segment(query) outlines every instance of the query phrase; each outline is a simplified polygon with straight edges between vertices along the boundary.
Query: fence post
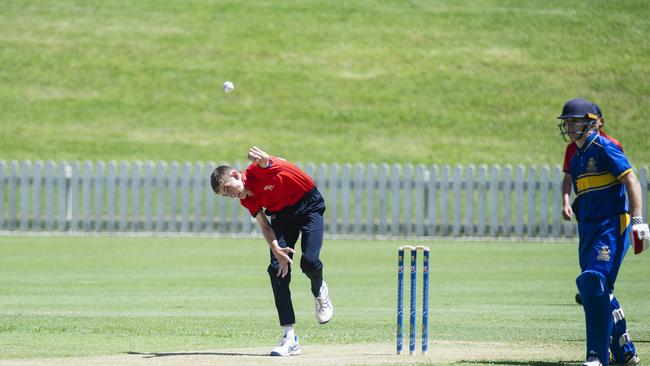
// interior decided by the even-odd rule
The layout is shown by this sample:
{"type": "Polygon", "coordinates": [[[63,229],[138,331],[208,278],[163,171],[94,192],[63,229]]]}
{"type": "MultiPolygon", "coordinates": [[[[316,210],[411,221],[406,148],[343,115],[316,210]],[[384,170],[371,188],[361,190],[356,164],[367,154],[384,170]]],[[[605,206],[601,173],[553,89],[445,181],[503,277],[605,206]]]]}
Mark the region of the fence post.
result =
{"type": "Polygon", "coordinates": [[[437,212],[436,207],[438,194],[437,193],[437,174],[438,168],[435,164],[430,166],[429,171],[427,186],[427,191],[428,195],[427,200],[427,205],[428,229],[427,234],[430,236],[434,236],[437,232],[436,227],[437,223],[436,216],[437,212]]]}
{"type": "Polygon", "coordinates": [[[528,176],[527,188],[528,190],[528,197],[527,201],[528,207],[528,216],[527,233],[529,238],[537,236],[536,223],[536,194],[537,190],[536,185],[536,180],[537,170],[535,166],[528,167],[527,177],[528,176]]]}
{"type": "Polygon", "coordinates": [[[8,229],[13,231],[16,227],[17,221],[17,198],[18,188],[17,190],[18,182],[18,162],[14,160],[9,163],[8,176],[7,175],[8,181],[9,206],[8,221],[8,229]]]}
{"type": "Polygon", "coordinates": [[[153,174],[155,170],[155,164],[151,161],[146,161],[144,165],[143,186],[143,197],[144,201],[143,214],[144,212],[143,230],[146,232],[152,232],[153,230],[152,212],[153,202],[153,197],[154,179],[153,174]]]}
{"type": "Polygon", "coordinates": [[[461,235],[462,219],[462,193],[461,195],[462,187],[462,165],[455,165],[453,171],[453,203],[453,213],[452,232],[453,236],[457,237],[461,235]]]}
{"type": "Polygon", "coordinates": [[[19,213],[20,230],[24,231],[28,230],[30,207],[30,198],[31,194],[30,185],[31,161],[23,161],[21,165],[20,188],[20,215],[19,213]]]}
{"type": "Polygon", "coordinates": [[[478,169],[478,191],[477,226],[476,235],[480,237],[485,235],[486,231],[486,217],[487,197],[486,193],[487,181],[487,167],[485,164],[481,164],[478,169]]]}
{"type": "Polygon", "coordinates": [[[207,169],[205,179],[205,184],[203,190],[203,195],[205,198],[206,215],[205,226],[205,230],[207,233],[211,233],[215,231],[214,210],[215,201],[216,195],[213,191],[209,182],[210,178],[209,177],[216,168],[216,163],[210,161],[207,165],[207,169]]]}
{"type": "Polygon", "coordinates": [[[466,167],[465,172],[465,182],[464,180],[465,188],[465,222],[464,227],[461,231],[467,236],[472,236],[474,233],[473,227],[474,217],[474,209],[473,211],[475,201],[474,196],[474,182],[475,166],[470,164],[466,167]]]}
{"type": "Polygon", "coordinates": [[[515,172],[515,235],[519,238],[523,238],[523,234],[524,230],[523,226],[524,224],[524,207],[523,203],[524,197],[523,191],[524,185],[524,167],[521,165],[517,165],[515,172]]]}
{"type": "Polygon", "coordinates": [[[540,172],[540,210],[539,231],[540,237],[544,238],[548,238],[548,224],[549,220],[548,213],[549,199],[548,201],[549,193],[548,195],[549,179],[549,167],[546,165],[542,165],[540,172]]]}
{"type": "Polygon", "coordinates": [[[387,164],[381,164],[379,168],[379,233],[381,235],[387,235],[387,222],[388,212],[387,195],[388,173],[389,168],[387,164]]]}
{"type": "Polygon", "coordinates": [[[403,232],[405,236],[410,236],[412,231],[411,229],[412,219],[412,201],[413,199],[412,195],[413,173],[414,168],[412,164],[407,164],[404,168],[404,172],[402,180],[403,184],[403,190],[402,199],[398,200],[403,203],[403,209],[401,210],[403,217],[403,232]]]}
{"type": "MultiPolygon", "coordinates": [[[[167,231],[174,233],[178,231],[177,219],[178,203],[178,174],[180,167],[178,162],[172,161],[169,168],[169,178],[168,183],[169,199],[168,226],[167,231]]],[[[236,225],[236,213],[233,213],[233,224],[236,225]]]]}
{"type": "Polygon", "coordinates": [[[401,166],[398,164],[393,164],[391,168],[391,177],[390,181],[391,193],[391,236],[397,237],[400,232],[400,180],[401,166]]]}
{"type": "Polygon", "coordinates": [[[64,231],[68,230],[67,224],[68,220],[69,207],[68,204],[70,196],[69,195],[69,180],[71,172],[69,166],[67,162],[64,161],[59,164],[58,183],[58,204],[59,208],[58,213],[59,213],[58,220],[58,228],[60,231],[64,231]]]}
{"type": "Polygon", "coordinates": [[[119,183],[119,231],[122,232],[126,231],[127,227],[127,223],[128,209],[129,208],[128,201],[129,173],[130,164],[124,160],[120,165],[120,171],[118,179],[119,183]]]}
{"type": "Polygon", "coordinates": [[[377,216],[375,212],[375,180],[377,169],[377,165],[373,163],[367,166],[366,177],[366,185],[367,189],[366,193],[367,197],[367,211],[366,220],[367,222],[366,227],[365,234],[370,235],[375,234],[375,217],[377,216]]]}
{"type": "Polygon", "coordinates": [[[341,196],[340,201],[342,212],[342,217],[341,234],[345,235],[349,233],[350,223],[350,210],[351,192],[350,188],[351,182],[351,172],[352,168],[351,164],[347,163],[343,165],[342,177],[340,181],[341,183],[341,196]]]}
{"type": "Polygon", "coordinates": [[[74,232],[79,231],[80,215],[80,176],[81,164],[79,161],[75,161],[70,165],[69,188],[69,231],[74,232]]]}
{"type": "Polygon", "coordinates": [[[183,233],[187,233],[189,230],[189,213],[191,201],[190,196],[191,166],[189,162],[184,162],[181,167],[180,182],[180,204],[181,220],[179,232],[183,233]]]}
{"type": "Polygon", "coordinates": [[[354,167],[354,177],[353,181],[354,197],[353,208],[354,206],[354,217],[353,222],[354,226],[353,231],[354,235],[359,236],[361,233],[361,228],[363,223],[363,219],[364,193],[364,189],[367,189],[367,186],[364,181],[363,174],[363,164],[357,163],[354,167]]]}
{"type": "Polygon", "coordinates": [[[561,202],[561,187],[562,175],[563,175],[559,166],[555,166],[552,171],[551,208],[552,235],[555,239],[561,237],[562,227],[561,210],[560,206],[561,202]]]}
{"type": "Polygon", "coordinates": [[[440,201],[441,202],[440,209],[440,218],[441,226],[440,235],[447,235],[451,233],[451,228],[449,224],[450,206],[449,200],[450,190],[450,180],[449,176],[450,172],[450,165],[444,165],[440,167],[440,201]]]}
{"type": "Polygon", "coordinates": [[[131,231],[136,232],[140,231],[141,218],[142,190],[142,169],[143,165],[141,161],[135,161],[131,166],[131,176],[130,183],[132,196],[131,203],[131,219],[129,220],[131,223],[131,231]]]}
{"type": "Polygon", "coordinates": [[[513,183],[512,178],[512,166],[506,165],[504,169],[503,182],[504,204],[504,208],[503,231],[505,236],[510,237],[513,231],[512,228],[512,187],[513,183]]]}
{"type": "Polygon", "coordinates": [[[156,212],[157,210],[156,219],[157,219],[156,224],[155,231],[159,233],[165,232],[167,230],[165,221],[165,217],[167,202],[167,189],[168,184],[167,171],[168,166],[166,162],[161,161],[157,163],[156,172],[156,212]]]}
{"type": "Polygon", "coordinates": [[[337,164],[331,164],[329,167],[329,193],[327,205],[330,212],[330,226],[329,231],[331,235],[336,235],[338,232],[338,208],[339,204],[338,185],[338,178],[340,166],[337,164]]]}
{"type": "Polygon", "coordinates": [[[54,207],[55,197],[54,192],[56,183],[55,176],[55,163],[52,161],[47,161],[45,168],[45,230],[49,231],[53,230],[55,225],[54,218],[54,207]]]}
{"type": "MultiPolygon", "coordinates": [[[[33,221],[32,228],[39,231],[42,229],[41,197],[42,191],[42,175],[44,162],[40,161],[36,161],[34,166],[33,177],[33,221]]],[[[0,195],[0,202],[2,199],[0,195]]],[[[0,210],[0,216],[2,211],[0,210]]],[[[2,226],[0,221],[0,227],[2,226]]],[[[2,175],[0,172],[0,176],[2,175]]]]}
{"type": "Polygon", "coordinates": [[[115,205],[116,199],[116,185],[117,163],[116,161],[109,161],[107,169],[107,178],[106,182],[107,196],[107,223],[106,225],[107,231],[111,232],[116,229],[115,205]]]}
{"type": "Polygon", "coordinates": [[[426,186],[425,173],[426,167],[420,163],[416,168],[415,177],[415,211],[416,215],[415,226],[415,232],[416,236],[420,237],[424,237],[424,214],[426,205],[425,196],[425,184],[426,186]]]}
{"type": "Polygon", "coordinates": [[[85,232],[90,231],[91,221],[91,206],[92,170],[92,163],[89,161],[84,161],[82,166],[81,179],[82,190],[81,195],[81,220],[82,226],[81,230],[85,232]]]}
{"type": "Polygon", "coordinates": [[[204,196],[204,192],[210,190],[208,186],[209,176],[205,172],[205,165],[199,161],[194,164],[194,172],[193,187],[192,191],[194,199],[194,218],[192,226],[192,232],[197,233],[203,230],[202,223],[203,203],[202,197],[204,196]]]}
{"type": "Polygon", "coordinates": [[[95,195],[95,208],[94,229],[97,231],[101,231],[106,228],[106,224],[104,218],[104,212],[106,177],[106,165],[104,161],[99,161],[95,166],[95,179],[94,183],[95,195]]]}
{"type": "Polygon", "coordinates": [[[490,178],[489,188],[490,194],[490,225],[489,234],[496,237],[500,234],[503,234],[505,230],[499,230],[500,225],[499,216],[499,203],[500,181],[500,166],[494,164],[491,169],[490,178]]]}

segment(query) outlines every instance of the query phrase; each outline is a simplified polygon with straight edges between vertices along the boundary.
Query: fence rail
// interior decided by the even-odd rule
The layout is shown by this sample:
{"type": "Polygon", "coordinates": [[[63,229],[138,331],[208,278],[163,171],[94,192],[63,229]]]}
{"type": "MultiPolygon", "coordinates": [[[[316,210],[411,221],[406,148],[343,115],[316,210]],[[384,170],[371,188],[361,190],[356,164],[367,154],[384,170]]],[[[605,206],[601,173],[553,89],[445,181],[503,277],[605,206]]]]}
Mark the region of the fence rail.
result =
{"type": "MultiPolygon", "coordinates": [[[[327,235],[342,237],[503,237],[526,238],[573,238],[576,234],[575,222],[562,221],[560,203],[562,173],[559,166],[440,165],[358,164],[297,164],[314,178],[327,203],[325,222],[327,235]]],[[[138,233],[176,235],[199,234],[257,235],[257,229],[246,210],[240,206],[238,201],[214,195],[210,189],[209,175],[217,164],[213,162],[84,162],[0,161],[0,231],[19,234],[28,232],[103,233],[138,233]]],[[[644,166],[636,171],[642,186],[645,218],[647,217],[648,167],[644,166]]],[[[242,163],[233,163],[236,168],[244,167],[242,163]]]]}

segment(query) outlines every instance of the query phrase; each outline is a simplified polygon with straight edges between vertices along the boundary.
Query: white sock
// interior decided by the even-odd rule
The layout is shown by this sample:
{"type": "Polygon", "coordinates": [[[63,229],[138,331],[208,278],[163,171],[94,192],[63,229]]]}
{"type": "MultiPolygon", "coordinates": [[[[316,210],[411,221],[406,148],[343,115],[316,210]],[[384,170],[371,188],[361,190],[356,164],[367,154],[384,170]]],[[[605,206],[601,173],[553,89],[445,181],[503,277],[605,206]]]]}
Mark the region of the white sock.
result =
{"type": "Polygon", "coordinates": [[[294,328],[293,324],[288,325],[282,326],[284,333],[284,337],[286,338],[293,339],[295,336],[294,328]]]}

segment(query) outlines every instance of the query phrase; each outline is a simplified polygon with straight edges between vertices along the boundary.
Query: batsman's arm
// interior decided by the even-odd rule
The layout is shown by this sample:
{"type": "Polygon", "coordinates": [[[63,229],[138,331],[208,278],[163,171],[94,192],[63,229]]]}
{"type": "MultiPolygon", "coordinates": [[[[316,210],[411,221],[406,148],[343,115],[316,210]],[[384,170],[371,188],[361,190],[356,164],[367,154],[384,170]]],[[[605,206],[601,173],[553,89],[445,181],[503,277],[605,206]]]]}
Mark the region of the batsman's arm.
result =
{"type": "Polygon", "coordinates": [[[256,215],[256,219],[260,227],[263,235],[272,253],[277,259],[279,263],[279,267],[277,275],[279,277],[285,277],[288,273],[289,266],[292,262],[289,253],[294,253],[293,249],[288,247],[282,248],[279,244],[272,228],[265,214],[261,211],[256,215]]]}
{"type": "Polygon", "coordinates": [[[561,186],[562,200],[562,213],[564,220],[569,221],[573,218],[573,211],[571,205],[570,198],[570,194],[572,187],[572,179],[570,174],[565,173],[561,186]]]}
{"type": "Polygon", "coordinates": [[[630,171],[630,172],[621,178],[622,181],[626,188],[630,207],[630,213],[632,217],[642,217],[642,196],[641,187],[636,175],[634,171],[630,171]]]}
{"type": "Polygon", "coordinates": [[[634,172],[631,171],[623,177],[621,179],[625,185],[627,191],[630,207],[633,243],[635,254],[639,254],[650,248],[650,230],[647,224],[643,222],[642,213],[642,196],[641,187],[634,172]]]}

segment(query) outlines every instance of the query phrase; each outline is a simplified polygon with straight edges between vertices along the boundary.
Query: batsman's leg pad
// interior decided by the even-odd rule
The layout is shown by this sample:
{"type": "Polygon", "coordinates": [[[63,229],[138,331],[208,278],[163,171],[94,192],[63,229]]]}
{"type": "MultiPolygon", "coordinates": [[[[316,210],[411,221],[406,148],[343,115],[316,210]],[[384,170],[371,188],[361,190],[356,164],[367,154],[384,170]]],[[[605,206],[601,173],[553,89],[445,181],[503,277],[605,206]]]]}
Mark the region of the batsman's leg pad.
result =
{"type": "Polygon", "coordinates": [[[583,306],[585,314],[587,346],[587,357],[596,356],[604,363],[609,359],[609,348],[613,325],[613,316],[610,307],[609,285],[606,278],[602,273],[591,270],[586,270],[579,275],[576,280],[576,284],[583,299],[583,306]]]}
{"type": "Polygon", "coordinates": [[[621,364],[625,362],[625,354],[635,354],[635,348],[627,332],[626,323],[624,313],[616,297],[612,296],[610,302],[610,307],[612,312],[614,325],[612,331],[611,343],[610,348],[613,357],[617,364],[621,364]]]}

